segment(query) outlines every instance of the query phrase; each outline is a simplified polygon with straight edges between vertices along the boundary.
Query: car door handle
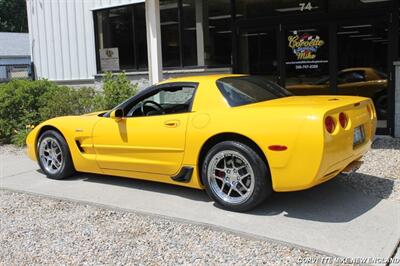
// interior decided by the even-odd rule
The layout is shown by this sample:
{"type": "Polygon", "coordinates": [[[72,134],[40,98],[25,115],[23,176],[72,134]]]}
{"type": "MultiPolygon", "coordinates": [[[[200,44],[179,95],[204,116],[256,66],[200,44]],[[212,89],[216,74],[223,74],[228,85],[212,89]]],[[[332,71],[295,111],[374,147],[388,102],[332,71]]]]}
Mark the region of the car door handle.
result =
{"type": "Polygon", "coordinates": [[[165,121],[164,124],[166,127],[178,127],[180,123],[179,120],[167,120],[169,121],[165,121]]]}

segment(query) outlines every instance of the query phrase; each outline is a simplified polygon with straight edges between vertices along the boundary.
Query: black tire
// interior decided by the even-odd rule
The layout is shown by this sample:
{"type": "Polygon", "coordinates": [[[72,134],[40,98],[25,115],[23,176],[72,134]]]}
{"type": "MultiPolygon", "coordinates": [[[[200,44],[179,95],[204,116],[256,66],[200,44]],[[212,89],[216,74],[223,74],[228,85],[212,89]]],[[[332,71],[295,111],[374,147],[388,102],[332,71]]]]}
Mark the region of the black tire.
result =
{"type": "Polygon", "coordinates": [[[75,168],[74,168],[68,145],[66,141],[62,135],[58,132],[54,130],[48,130],[41,134],[38,140],[36,149],[38,160],[39,165],[41,169],[46,175],[48,178],[57,180],[64,179],[71,176],[75,173],[75,168]],[[41,143],[45,140],[50,138],[55,141],[59,146],[61,150],[62,157],[62,161],[61,165],[57,171],[52,173],[47,170],[45,166],[40,157],[40,153],[39,151],[41,143]]]}
{"type": "MultiPolygon", "coordinates": [[[[271,178],[268,167],[260,155],[252,148],[250,146],[240,142],[234,141],[225,141],[217,144],[210,149],[205,158],[202,165],[201,174],[202,180],[208,194],[218,205],[227,210],[242,212],[248,211],[253,209],[262,203],[272,192],[271,178]],[[209,166],[215,155],[216,155],[224,151],[233,151],[238,153],[247,160],[254,174],[254,188],[252,192],[244,202],[236,203],[231,203],[224,200],[212,189],[208,175],[209,166]]],[[[217,162],[218,158],[215,159],[217,162]]]]}

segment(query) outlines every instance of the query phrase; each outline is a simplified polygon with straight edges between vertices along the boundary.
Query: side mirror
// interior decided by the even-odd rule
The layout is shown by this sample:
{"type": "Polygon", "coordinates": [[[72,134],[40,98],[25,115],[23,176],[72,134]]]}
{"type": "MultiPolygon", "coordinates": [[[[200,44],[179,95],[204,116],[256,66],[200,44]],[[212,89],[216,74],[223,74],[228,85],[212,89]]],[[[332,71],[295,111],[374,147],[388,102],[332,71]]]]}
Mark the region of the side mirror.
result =
{"type": "Polygon", "coordinates": [[[118,121],[122,119],[124,115],[123,112],[123,110],[121,109],[117,109],[113,110],[110,114],[110,118],[111,118],[118,121]]]}

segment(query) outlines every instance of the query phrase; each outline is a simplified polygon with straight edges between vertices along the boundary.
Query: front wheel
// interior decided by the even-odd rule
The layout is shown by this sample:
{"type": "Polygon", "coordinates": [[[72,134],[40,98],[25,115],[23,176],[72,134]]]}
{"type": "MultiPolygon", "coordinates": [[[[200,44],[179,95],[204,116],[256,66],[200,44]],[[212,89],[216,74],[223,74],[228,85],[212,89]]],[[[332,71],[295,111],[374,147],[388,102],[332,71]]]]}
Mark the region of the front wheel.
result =
{"type": "Polygon", "coordinates": [[[38,140],[37,149],[38,162],[41,169],[47,176],[48,178],[55,179],[63,179],[72,175],[75,171],[68,146],[64,138],[61,134],[56,131],[52,130],[48,130],[43,133],[38,140]]]}
{"type": "Polygon", "coordinates": [[[216,145],[210,150],[205,158],[202,168],[202,178],[209,196],[217,203],[226,209],[234,211],[248,211],[254,208],[264,201],[272,192],[271,178],[266,164],[259,154],[249,146],[239,142],[233,141],[224,141],[216,145]]]}

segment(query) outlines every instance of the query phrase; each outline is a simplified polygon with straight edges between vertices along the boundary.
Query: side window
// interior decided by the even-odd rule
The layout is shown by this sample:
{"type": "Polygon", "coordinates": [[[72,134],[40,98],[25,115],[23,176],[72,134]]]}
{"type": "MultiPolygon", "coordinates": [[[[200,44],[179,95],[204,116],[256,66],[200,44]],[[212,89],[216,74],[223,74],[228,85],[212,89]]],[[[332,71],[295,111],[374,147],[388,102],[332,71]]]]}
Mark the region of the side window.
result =
{"type": "Polygon", "coordinates": [[[189,103],[191,103],[192,97],[194,93],[194,88],[190,87],[182,87],[175,91],[173,91],[163,90],[153,96],[153,100],[162,105],[185,105],[189,103]]]}
{"type": "Polygon", "coordinates": [[[365,72],[363,71],[347,71],[349,72],[344,72],[340,73],[338,77],[339,81],[339,84],[352,83],[356,82],[360,82],[365,81],[365,72]]]}
{"type": "Polygon", "coordinates": [[[149,116],[160,115],[164,115],[189,112],[191,108],[194,95],[195,89],[194,87],[178,87],[166,88],[142,99],[133,106],[127,114],[128,117],[149,116]]]}

